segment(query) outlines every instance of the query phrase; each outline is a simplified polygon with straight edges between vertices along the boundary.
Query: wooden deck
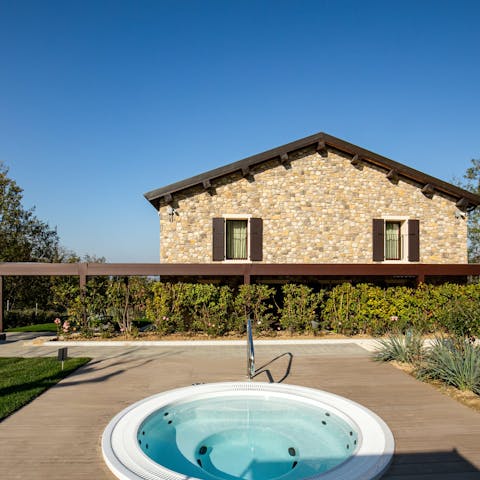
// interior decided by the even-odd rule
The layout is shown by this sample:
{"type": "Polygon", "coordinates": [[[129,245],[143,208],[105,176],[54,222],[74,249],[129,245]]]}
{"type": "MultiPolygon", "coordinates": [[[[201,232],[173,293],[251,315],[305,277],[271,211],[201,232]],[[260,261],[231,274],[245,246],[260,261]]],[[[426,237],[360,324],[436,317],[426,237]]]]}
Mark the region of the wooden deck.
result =
{"type": "MultiPolygon", "coordinates": [[[[7,479],[26,479],[113,480],[113,476],[103,463],[100,446],[100,439],[104,428],[116,413],[134,401],[163,390],[199,382],[245,380],[245,348],[220,346],[216,347],[146,348],[103,348],[103,354],[76,373],[0,424],[0,477],[7,479]]],[[[384,478],[390,480],[461,480],[480,479],[480,415],[443,395],[430,386],[419,382],[391,366],[373,363],[365,351],[356,346],[280,346],[257,346],[257,368],[268,363],[255,380],[268,382],[268,374],[277,382],[286,376],[284,382],[327,390],[350,398],[372,409],[388,423],[395,437],[396,451],[393,463],[384,478]]],[[[79,349],[71,348],[70,353],[83,353],[79,349]]]]}

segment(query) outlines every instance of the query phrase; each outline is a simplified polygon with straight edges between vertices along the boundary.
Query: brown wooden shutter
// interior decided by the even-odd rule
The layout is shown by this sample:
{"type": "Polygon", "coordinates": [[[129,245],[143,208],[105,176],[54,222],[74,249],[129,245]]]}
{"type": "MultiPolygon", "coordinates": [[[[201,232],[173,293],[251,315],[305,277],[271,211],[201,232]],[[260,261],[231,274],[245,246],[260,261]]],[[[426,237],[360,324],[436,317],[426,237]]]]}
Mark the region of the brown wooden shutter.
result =
{"type": "Polygon", "coordinates": [[[262,261],[263,257],[263,220],[260,218],[250,218],[250,261],[262,261]]]}
{"type": "Polygon", "coordinates": [[[213,261],[223,261],[224,259],[225,222],[223,218],[213,218],[212,227],[213,236],[212,245],[212,251],[213,261]]]}
{"type": "Polygon", "coordinates": [[[385,255],[384,252],[384,247],[385,243],[384,236],[384,219],[373,219],[373,261],[379,262],[384,260],[385,255]]]}
{"type": "Polygon", "coordinates": [[[419,220],[408,220],[408,260],[412,262],[420,262],[420,251],[419,224],[419,220]]]}

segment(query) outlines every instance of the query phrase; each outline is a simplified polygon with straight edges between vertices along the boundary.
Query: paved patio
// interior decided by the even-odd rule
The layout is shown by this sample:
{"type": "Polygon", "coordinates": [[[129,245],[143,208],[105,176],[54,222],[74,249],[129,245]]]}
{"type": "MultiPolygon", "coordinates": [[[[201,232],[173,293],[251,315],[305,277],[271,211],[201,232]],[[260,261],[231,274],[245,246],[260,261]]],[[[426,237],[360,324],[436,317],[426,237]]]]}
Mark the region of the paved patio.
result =
{"type": "MultiPolygon", "coordinates": [[[[81,479],[110,480],[114,478],[103,463],[100,446],[100,440],[103,430],[112,417],[129,404],[147,396],[167,389],[202,382],[245,380],[246,350],[243,346],[219,346],[134,347],[126,346],[102,347],[69,347],[70,356],[92,356],[91,362],[0,424],[0,476],[6,479],[81,479]]],[[[480,415],[443,395],[430,386],[419,382],[391,366],[372,362],[366,350],[354,344],[335,345],[322,343],[305,345],[256,345],[258,375],[256,381],[282,381],[327,390],[350,398],[372,409],[388,423],[395,437],[396,451],[392,466],[384,478],[391,480],[461,480],[480,479],[480,415]]],[[[24,345],[25,336],[9,336],[7,343],[0,343],[0,356],[36,356],[55,355],[57,347],[24,345]]]]}

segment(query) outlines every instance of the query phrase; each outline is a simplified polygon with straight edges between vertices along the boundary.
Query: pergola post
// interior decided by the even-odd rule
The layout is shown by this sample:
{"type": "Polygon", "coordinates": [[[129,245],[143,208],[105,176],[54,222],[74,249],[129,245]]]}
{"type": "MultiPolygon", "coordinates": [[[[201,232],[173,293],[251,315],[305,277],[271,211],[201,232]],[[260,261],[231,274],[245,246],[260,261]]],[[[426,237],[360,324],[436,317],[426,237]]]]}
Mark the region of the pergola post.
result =
{"type": "Polygon", "coordinates": [[[425,283],[425,269],[423,265],[418,265],[418,270],[416,278],[416,282],[417,286],[423,283],[425,283]]]}
{"type": "Polygon", "coordinates": [[[4,331],[4,324],[3,305],[3,276],[0,275],[0,333],[4,331]]]}
{"type": "Polygon", "coordinates": [[[83,323],[86,324],[86,317],[85,298],[87,278],[87,264],[83,263],[78,263],[78,270],[80,289],[80,295],[82,306],[82,311],[83,323]]]}

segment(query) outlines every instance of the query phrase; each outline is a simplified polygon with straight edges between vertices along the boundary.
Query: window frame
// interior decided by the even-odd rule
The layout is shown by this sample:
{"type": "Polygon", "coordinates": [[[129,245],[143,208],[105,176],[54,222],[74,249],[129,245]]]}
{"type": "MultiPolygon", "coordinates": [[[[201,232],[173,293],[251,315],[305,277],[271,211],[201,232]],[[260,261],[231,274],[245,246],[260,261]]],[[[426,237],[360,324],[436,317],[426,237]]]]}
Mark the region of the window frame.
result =
{"type": "Polygon", "coordinates": [[[250,221],[253,216],[252,214],[222,214],[221,218],[225,219],[224,220],[224,240],[223,238],[224,250],[223,259],[222,263],[251,263],[251,249],[250,240],[251,234],[250,221]],[[247,222],[246,243],[246,251],[247,255],[245,259],[231,259],[227,258],[227,222],[236,220],[243,220],[247,222]]]}
{"type": "Polygon", "coordinates": [[[411,217],[405,216],[384,216],[380,218],[384,221],[384,259],[382,263],[411,263],[409,260],[409,252],[408,237],[409,233],[408,229],[408,223],[411,217]],[[386,231],[386,227],[387,223],[395,223],[400,224],[400,259],[387,259],[386,256],[387,251],[386,244],[387,238],[386,231]]]}
{"type": "Polygon", "coordinates": [[[404,244],[402,232],[402,222],[396,221],[386,220],[384,223],[384,256],[386,261],[391,261],[393,260],[397,261],[402,260],[404,251],[404,244]],[[392,250],[396,255],[391,255],[392,250]],[[395,226],[395,228],[390,228],[395,226]]]}

